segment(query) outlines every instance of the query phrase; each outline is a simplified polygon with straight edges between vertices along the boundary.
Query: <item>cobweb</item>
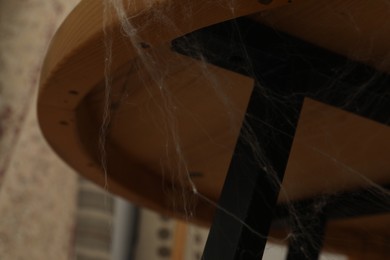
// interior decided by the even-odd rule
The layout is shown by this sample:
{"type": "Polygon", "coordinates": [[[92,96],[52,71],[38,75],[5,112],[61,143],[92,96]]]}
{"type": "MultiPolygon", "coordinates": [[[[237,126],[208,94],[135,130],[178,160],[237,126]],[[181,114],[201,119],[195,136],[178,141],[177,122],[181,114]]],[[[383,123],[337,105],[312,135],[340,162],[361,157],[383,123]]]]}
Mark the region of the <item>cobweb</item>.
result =
{"type": "MultiPolygon", "coordinates": [[[[331,230],[350,232],[359,236],[376,230],[370,228],[377,215],[385,226],[390,224],[387,213],[389,209],[388,172],[369,172],[386,168],[387,162],[364,158],[385,158],[390,149],[389,145],[390,101],[390,82],[385,71],[388,60],[387,53],[373,62],[368,58],[375,53],[379,32],[358,48],[352,48],[345,54],[353,59],[371,63],[369,67],[337,55],[332,59],[324,49],[312,55],[312,45],[306,45],[277,30],[278,18],[273,19],[272,14],[232,21],[216,27],[186,35],[182,28],[192,28],[194,13],[203,11],[189,1],[139,1],[105,0],[104,5],[104,21],[106,57],[105,62],[104,105],[100,135],[100,148],[101,162],[106,178],[106,189],[109,189],[106,145],[112,131],[124,120],[133,120],[122,116],[124,106],[136,110],[143,104],[132,103],[135,95],[148,101],[143,115],[154,120],[155,131],[160,132],[163,153],[157,163],[163,179],[162,185],[170,202],[170,210],[190,222],[197,222],[197,205],[203,203],[215,208],[259,237],[283,244],[290,244],[309,260],[312,256],[310,250],[322,248],[321,232],[337,234],[331,230]],[[245,147],[242,158],[264,175],[268,186],[279,195],[270,234],[264,234],[222,203],[206,189],[199,188],[205,183],[198,180],[204,173],[197,171],[191,151],[184,139],[186,130],[197,132],[221,150],[232,150],[235,144],[245,147]],[[201,78],[208,96],[218,108],[218,114],[208,110],[206,102],[204,115],[195,114],[179,97],[178,92],[194,90],[184,85],[191,83],[177,76],[182,69],[187,70],[185,75],[195,81],[201,78]],[[113,23],[120,22],[121,34],[137,57],[120,70],[112,70],[113,23]],[[201,116],[222,116],[226,124],[223,133],[240,138],[229,143],[207,128],[201,116]],[[183,37],[156,47],[142,36],[152,23],[164,29],[151,32],[157,40],[167,32],[183,37]],[[245,83],[240,98],[257,105],[255,110],[250,110],[251,103],[239,102],[234,94],[241,76],[245,83]],[[263,35],[273,35],[270,39],[251,34],[250,28],[256,23],[261,27],[263,35]],[[175,8],[179,9],[186,26],[178,25],[170,15],[175,14],[175,8]],[[360,223],[367,224],[367,232],[353,231],[360,223]],[[191,128],[182,125],[183,116],[190,119],[191,128]],[[232,76],[225,78],[219,68],[229,70],[232,76]],[[135,23],[140,16],[145,17],[144,12],[149,12],[148,19],[135,23]],[[334,225],[322,231],[327,222],[335,220],[334,225]],[[291,152],[291,156],[287,164],[283,156],[291,152]],[[364,160],[357,162],[352,158],[355,154],[364,160]],[[128,10],[140,10],[129,17],[128,10]],[[358,221],[358,216],[365,216],[368,220],[358,221]],[[251,92],[256,101],[248,101],[251,92]],[[261,25],[253,19],[257,19],[268,26],[261,25]],[[289,146],[285,140],[295,140],[289,146]],[[275,38],[282,41],[277,47],[275,38]],[[135,77],[139,85],[134,87],[135,77]],[[286,175],[282,177],[286,166],[286,175]]],[[[362,36],[366,28],[361,28],[352,10],[364,7],[360,2],[341,12],[334,10],[334,14],[355,30],[354,35],[362,36]]],[[[236,0],[228,1],[215,1],[213,5],[230,11],[232,19],[236,17],[236,0]]],[[[368,233],[373,238],[384,237],[376,248],[385,248],[388,237],[380,233],[368,233]]],[[[326,237],[325,248],[332,251],[332,237],[326,237]]],[[[332,12],[333,4],[323,4],[327,12],[332,12]]],[[[389,10],[388,1],[375,1],[389,10]]],[[[383,21],[380,33],[384,33],[388,21],[383,21]]],[[[193,92],[193,101],[202,104],[197,95],[193,92]]],[[[246,183],[255,182],[249,174],[246,183]]],[[[300,31],[293,28],[293,32],[300,36],[300,31]]],[[[259,210],[271,211],[273,206],[259,210]]],[[[291,13],[291,18],[300,14],[291,13]]],[[[301,30],[310,30],[309,25],[301,30]]]]}

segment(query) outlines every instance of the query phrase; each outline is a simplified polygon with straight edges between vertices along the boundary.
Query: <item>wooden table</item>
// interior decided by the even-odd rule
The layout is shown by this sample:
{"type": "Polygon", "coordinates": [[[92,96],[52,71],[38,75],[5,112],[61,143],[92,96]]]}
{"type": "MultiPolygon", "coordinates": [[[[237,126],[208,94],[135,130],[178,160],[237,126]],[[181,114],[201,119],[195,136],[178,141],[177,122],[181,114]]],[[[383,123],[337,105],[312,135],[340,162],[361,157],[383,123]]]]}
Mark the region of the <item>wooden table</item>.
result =
{"type": "MultiPolygon", "coordinates": [[[[180,202],[180,188],[188,173],[200,193],[214,201],[218,201],[253,86],[253,78],[209,64],[204,69],[204,62],[175,53],[170,47],[171,40],[200,28],[237,17],[250,15],[252,19],[355,60],[369,64],[381,71],[390,72],[388,53],[390,25],[387,19],[390,9],[384,1],[309,1],[274,0],[266,6],[254,0],[240,1],[227,8],[232,1],[210,1],[193,4],[193,17],[188,18],[186,6],[179,1],[170,1],[170,8],[165,8],[169,1],[159,1],[149,6],[143,1],[136,1],[126,11],[134,27],[140,27],[138,49],[119,31],[121,26],[115,15],[105,25],[112,38],[112,60],[111,121],[106,142],[107,176],[108,190],[142,206],[179,218],[184,217],[187,209],[181,202],[172,207],[172,201],[180,202]],[[157,19],[150,22],[150,13],[162,9],[175,25],[175,31],[157,19]],[[145,67],[138,53],[140,49],[155,60],[153,66],[145,67]],[[153,77],[162,67],[165,93],[153,77]],[[180,138],[180,153],[176,149],[176,138],[180,138]]],[[[103,8],[101,1],[83,0],[64,22],[54,38],[47,54],[42,73],[38,104],[38,116],[43,133],[54,150],[71,166],[83,176],[102,186],[107,184],[100,157],[99,138],[105,104],[105,64],[107,39],[103,32],[103,8]]],[[[320,195],[363,188],[372,184],[385,185],[390,183],[390,130],[388,126],[311,99],[306,99],[300,117],[278,202],[296,201],[320,195]]],[[[390,215],[384,214],[359,218],[338,220],[329,223],[325,243],[326,247],[356,255],[360,250],[380,252],[378,258],[390,253],[385,248],[390,232],[390,215]],[[371,242],[370,249],[362,249],[361,244],[371,242]]],[[[215,209],[210,203],[199,199],[193,206],[194,217],[191,221],[209,226],[215,209]]],[[[284,233],[276,228],[272,231],[276,235],[284,233]]]]}

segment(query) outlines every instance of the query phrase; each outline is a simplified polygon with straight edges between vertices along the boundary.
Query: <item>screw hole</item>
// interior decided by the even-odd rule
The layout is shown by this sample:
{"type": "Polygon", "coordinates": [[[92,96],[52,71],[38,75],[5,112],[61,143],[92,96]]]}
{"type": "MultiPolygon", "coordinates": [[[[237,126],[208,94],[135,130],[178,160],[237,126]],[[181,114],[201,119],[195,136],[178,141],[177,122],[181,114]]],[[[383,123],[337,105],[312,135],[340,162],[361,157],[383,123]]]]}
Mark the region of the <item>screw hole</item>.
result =
{"type": "Polygon", "coordinates": [[[68,91],[69,94],[74,95],[78,95],[79,93],[80,92],[73,90],[68,91]]]}
{"type": "Polygon", "coordinates": [[[257,0],[262,4],[267,5],[271,3],[273,0],[257,0]]]}
{"type": "Polygon", "coordinates": [[[190,177],[190,178],[203,177],[203,173],[199,172],[191,172],[189,173],[190,177]]]}
{"type": "Polygon", "coordinates": [[[145,49],[150,48],[150,45],[144,42],[140,42],[140,44],[139,44],[141,48],[145,49]]]}

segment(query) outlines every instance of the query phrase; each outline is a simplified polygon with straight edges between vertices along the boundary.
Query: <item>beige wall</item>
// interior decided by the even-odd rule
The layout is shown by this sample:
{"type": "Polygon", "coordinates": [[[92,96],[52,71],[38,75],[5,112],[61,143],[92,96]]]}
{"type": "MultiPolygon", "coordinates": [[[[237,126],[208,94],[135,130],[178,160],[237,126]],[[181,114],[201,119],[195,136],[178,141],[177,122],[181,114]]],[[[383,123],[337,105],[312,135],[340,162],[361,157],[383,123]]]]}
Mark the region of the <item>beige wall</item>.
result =
{"type": "Polygon", "coordinates": [[[0,259],[30,259],[34,260],[57,259],[69,259],[72,249],[72,240],[74,225],[75,201],[77,180],[75,173],[59,159],[48,146],[41,135],[36,119],[35,102],[39,77],[40,66],[50,39],[54,32],[65,16],[78,0],[14,0],[12,1],[0,1],[0,259]]]}

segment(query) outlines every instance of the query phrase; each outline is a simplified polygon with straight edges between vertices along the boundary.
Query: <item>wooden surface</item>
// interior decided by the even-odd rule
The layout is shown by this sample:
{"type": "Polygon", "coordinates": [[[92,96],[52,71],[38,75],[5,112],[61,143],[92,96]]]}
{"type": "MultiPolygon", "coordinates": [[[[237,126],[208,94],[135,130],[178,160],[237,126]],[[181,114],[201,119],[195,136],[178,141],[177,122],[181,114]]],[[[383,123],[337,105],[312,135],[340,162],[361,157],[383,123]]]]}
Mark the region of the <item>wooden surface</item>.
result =
{"type": "MultiPolygon", "coordinates": [[[[208,224],[213,214],[213,207],[202,200],[183,206],[181,186],[189,188],[186,173],[190,172],[199,192],[215,201],[219,195],[253,84],[252,79],[209,65],[205,68],[203,63],[172,53],[169,47],[169,41],[183,34],[205,26],[235,17],[248,15],[289,2],[276,0],[270,5],[264,6],[253,0],[247,1],[234,1],[233,12],[227,6],[231,1],[218,1],[194,2],[193,17],[189,18],[186,7],[178,1],[165,2],[148,5],[143,1],[136,1],[127,11],[132,23],[137,27],[142,25],[139,35],[140,45],[148,47],[140,51],[154,59],[154,65],[145,67],[138,55],[137,51],[120,32],[120,25],[115,19],[105,25],[113,31],[112,95],[114,107],[112,111],[112,123],[107,141],[108,190],[122,196],[137,204],[167,214],[180,217],[189,212],[195,212],[194,222],[208,224]],[[166,28],[158,19],[150,21],[150,13],[163,9],[178,28],[166,28]],[[163,83],[150,76],[161,72],[162,67],[165,76],[163,83]]],[[[67,19],[53,40],[45,60],[38,103],[38,114],[42,130],[51,146],[61,157],[81,174],[100,185],[105,187],[105,177],[101,167],[98,143],[104,104],[104,67],[105,53],[101,1],[83,0],[67,19]]],[[[390,183],[390,132],[388,127],[311,100],[305,100],[304,108],[300,119],[279,202],[310,197],[315,195],[366,186],[372,181],[381,184],[390,183]]],[[[374,64],[381,69],[388,69],[382,58],[387,52],[389,34],[381,33],[370,37],[372,50],[366,54],[357,51],[367,49],[366,40],[356,41],[357,33],[345,24],[339,26],[332,13],[333,9],[320,7],[341,6],[365,25],[376,12],[385,15],[389,9],[382,6],[383,1],[343,1],[294,1],[294,3],[254,17],[260,21],[270,24],[317,44],[360,60],[374,64]],[[305,13],[311,10],[318,15],[305,13]],[[366,14],[362,5],[369,9],[366,14]]],[[[335,234],[349,228],[358,230],[363,222],[347,222],[340,224],[330,224],[330,229],[335,234]]],[[[362,235],[381,229],[386,236],[390,233],[388,229],[367,226],[362,235]]],[[[389,226],[389,215],[380,216],[379,227],[389,226]]],[[[374,32],[363,26],[359,32],[359,38],[374,32]]],[[[380,28],[382,32],[390,32],[385,22],[380,28]]],[[[194,199],[188,191],[184,200],[190,202],[194,199]]],[[[374,21],[367,27],[378,28],[374,21]]]]}
{"type": "MultiPolygon", "coordinates": [[[[38,104],[38,116],[43,133],[54,150],[67,162],[80,173],[100,185],[105,187],[105,177],[100,166],[98,146],[99,123],[90,115],[89,106],[86,97],[104,80],[104,64],[106,53],[104,42],[106,36],[103,31],[103,10],[102,1],[84,0],[78,6],[67,18],[53,39],[45,60],[42,71],[38,104]]],[[[251,14],[268,8],[272,8],[288,3],[287,0],[274,1],[271,5],[261,5],[256,0],[244,1],[209,1],[202,3],[195,2],[191,9],[194,15],[188,16],[187,6],[180,1],[164,1],[146,2],[141,0],[132,2],[126,11],[131,20],[132,25],[137,28],[142,28],[139,32],[140,45],[146,44],[150,47],[149,54],[157,58],[160,54],[159,48],[163,48],[173,39],[196,29],[236,17],[251,14]],[[158,11],[164,11],[176,28],[164,26],[166,18],[162,17],[162,22],[157,19],[150,21],[150,13],[158,11]]],[[[118,149],[113,142],[108,142],[108,178],[110,191],[114,192],[139,204],[157,210],[171,213],[165,200],[165,192],[161,184],[161,174],[153,172],[153,168],[149,169],[137,162],[135,158],[118,149]]],[[[128,65],[130,60],[134,64],[142,64],[137,59],[138,49],[129,43],[129,39],[122,34],[118,20],[114,18],[105,24],[107,31],[112,30],[112,54],[113,60],[110,68],[113,72],[128,65]]],[[[207,210],[200,210],[204,216],[199,215],[199,219],[210,219],[212,209],[209,205],[207,210]]]]}
{"type": "Polygon", "coordinates": [[[279,30],[284,31],[299,38],[348,57],[366,63],[371,64],[379,69],[390,72],[389,45],[390,47],[390,7],[388,1],[376,0],[307,0],[273,10],[262,12],[251,17],[260,22],[267,24],[279,30]]]}

